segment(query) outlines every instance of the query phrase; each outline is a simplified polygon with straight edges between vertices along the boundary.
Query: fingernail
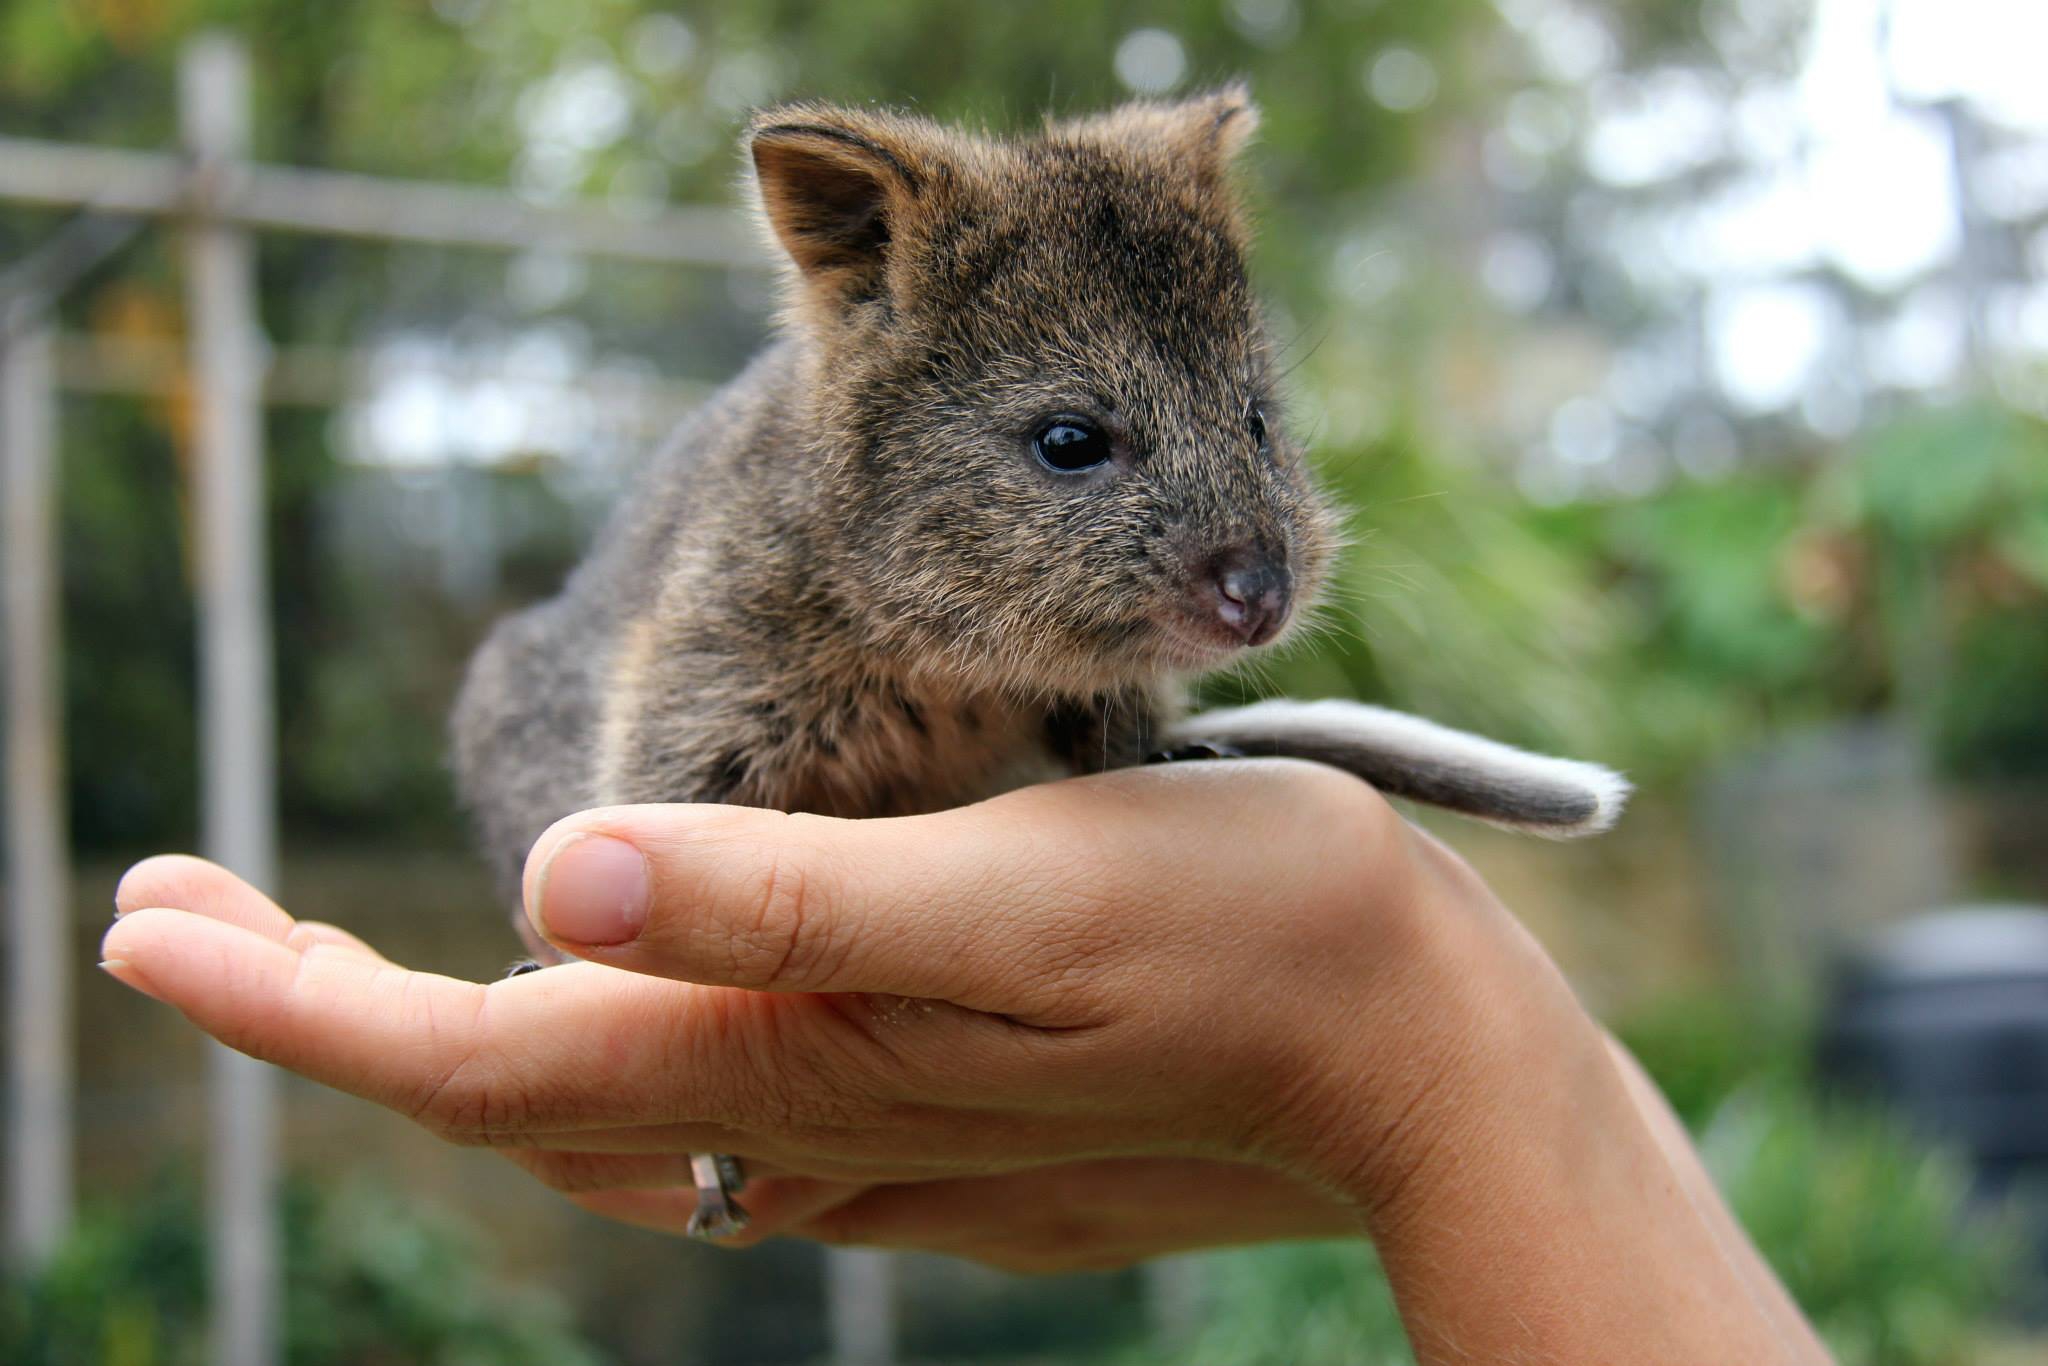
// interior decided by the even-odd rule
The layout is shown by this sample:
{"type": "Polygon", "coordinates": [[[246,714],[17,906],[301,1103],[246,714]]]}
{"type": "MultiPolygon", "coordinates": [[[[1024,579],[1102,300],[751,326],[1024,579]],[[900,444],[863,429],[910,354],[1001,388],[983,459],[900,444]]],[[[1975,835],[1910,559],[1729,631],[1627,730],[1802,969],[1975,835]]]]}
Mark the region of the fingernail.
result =
{"type": "Polygon", "coordinates": [[[543,931],[551,938],[587,945],[617,945],[635,939],[647,921],[650,897],[650,877],[645,858],[637,848],[624,841],[604,835],[571,834],[561,842],[542,869],[537,890],[538,913],[543,931]]]}
{"type": "Polygon", "coordinates": [[[98,966],[109,975],[126,986],[153,999],[161,1001],[161,997],[152,989],[147,980],[133,964],[126,960],[115,958],[109,958],[99,962],[98,966]]]}

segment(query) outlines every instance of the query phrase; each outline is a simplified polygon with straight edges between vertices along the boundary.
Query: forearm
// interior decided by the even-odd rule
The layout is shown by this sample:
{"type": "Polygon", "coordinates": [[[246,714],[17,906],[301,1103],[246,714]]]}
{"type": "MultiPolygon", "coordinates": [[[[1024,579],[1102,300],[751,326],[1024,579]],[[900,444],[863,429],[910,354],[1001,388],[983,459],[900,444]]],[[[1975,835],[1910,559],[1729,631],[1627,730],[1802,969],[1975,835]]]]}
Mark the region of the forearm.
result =
{"type": "Polygon", "coordinates": [[[1826,1358],[1692,1162],[1656,1132],[1603,1047],[1566,1070],[1526,1071],[1535,1085],[1506,1090],[1483,1118],[1474,1115],[1370,1222],[1420,1361],[1544,1360],[1682,1363],[1814,1363],[1826,1358]]]}
{"type": "Polygon", "coordinates": [[[1770,1317],[1793,1349],[1788,1360],[1824,1362],[1831,1358],[1800,1310],[1727,1206],[1682,1124],[1636,1059],[1617,1041],[1608,1036],[1607,1048],[1638,1110],[1709,1229],[1720,1239],[1734,1268],[1746,1281],[1758,1306],[1770,1317]]]}
{"type": "Polygon", "coordinates": [[[1429,967],[1416,980],[1419,1084],[1395,1113],[1371,1104],[1331,1126],[1322,1172],[1353,1200],[1378,1248],[1420,1362],[1525,1361],[1720,1366],[1728,1362],[1816,1366],[1829,1358],[1722,1202],[1677,1121],[1631,1059],[1586,1015],[1552,964],[1504,914],[1485,909],[1432,938],[1429,967]],[[1365,1157],[1348,1165],[1336,1155],[1346,1150],[1365,1157]]]}

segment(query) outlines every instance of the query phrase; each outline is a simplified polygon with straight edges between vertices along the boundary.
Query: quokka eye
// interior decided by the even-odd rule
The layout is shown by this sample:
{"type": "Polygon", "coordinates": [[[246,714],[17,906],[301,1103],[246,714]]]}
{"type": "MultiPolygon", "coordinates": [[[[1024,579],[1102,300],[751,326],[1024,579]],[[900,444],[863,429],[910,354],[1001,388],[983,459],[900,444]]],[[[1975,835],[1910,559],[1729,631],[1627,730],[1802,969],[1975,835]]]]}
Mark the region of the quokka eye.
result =
{"type": "Polygon", "coordinates": [[[1247,417],[1248,429],[1259,451],[1263,453],[1270,449],[1269,437],[1266,420],[1262,410],[1258,405],[1252,405],[1249,409],[1247,417]]]}
{"type": "Polygon", "coordinates": [[[1038,459],[1047,467],[1060,473],[1079,473],[1110,462],[1113,453],[1110,439],[1097,427],[1083,419],[1063,417],[1051,420],[1038,429],[1032,440],[1032,447],[1038,459]]]}

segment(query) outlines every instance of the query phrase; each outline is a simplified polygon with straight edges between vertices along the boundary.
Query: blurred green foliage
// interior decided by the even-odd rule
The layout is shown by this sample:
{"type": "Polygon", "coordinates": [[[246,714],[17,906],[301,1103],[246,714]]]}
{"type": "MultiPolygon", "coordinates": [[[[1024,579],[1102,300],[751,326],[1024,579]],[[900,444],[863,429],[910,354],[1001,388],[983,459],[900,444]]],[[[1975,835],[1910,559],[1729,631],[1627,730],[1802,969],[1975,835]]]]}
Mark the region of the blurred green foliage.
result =
{"type": "MultiPolygon", "coordinates": [[[[631,125],[554,190],[598,197],[658,147],[664,191],[680,201],[729,199],[737,165],[729,150],[746,106],[788,94],[913,103],[941,117],[1013,125],[1048,109],[1091,109],[1123,96],[1110,67],[1118,38],[1143,22],[1171,22],[1186,45],[1193,81],[1252,74],[1278,60],[1231,25],[1224,6],[951,6],[931,0],[882,0],[857,6],[712,0],[687,7],[691,53],[671,66],[638,58],[655,4],[623,0],[574,5],[495,0],[309,6],[275,0],[20,0],[0,9],[0,126],[13,133],[141,147],[175,142],[177,50],[202,27],[224,25],[246,38],[256,59],[256,155],[268,160],[427,178],[503,182],[521,178],[522,111],[551,77],[598,53],[635,82],[631,125]]],[[[284,411],[270,420],[273,585],[287,829],[397,841],[452,839],[457,829],[441,767],[441,721],[467,648],[497,611],[552,587],[589,527],[536,477],[509,476],[555,508],[541,572],[509,575],[500,599],[464,610],[440,604],[419,565],[352,562],[337,549],[329,512],[347,472],[319,415],[284,411]]],[[[194,836],[194,696],[188,523],[182,493],[190,420],[180,403],[93,400],[69,404],[63,489],[67,704],[75,837],[86,847],[177,842],[194,836]]],[[[1487,11],[1483,2],[1310,8],[1269,97],[1265,182],[1318,207],[1319,216],[1275,215],[1267,233],[1277,257],[1410,169],[1427,124],[1381,117],[1358,93],[1355,54],[1396,42],[1435,51],[1460,42],[1487,11]]],[[[278,341],[351,346],[374,328],[415,320],[515,321],[502,260],[489,254],[403,250],[272,235],[261,246],[263,321],[278,341]]],[[[607,342],[713,380],[733,371],[762,334],[761,299],[737,305],[716,279],[687,272],[594,269],[580,310],[607,342]]],[[[171,241],[154,236],[99,273],[68,307],[71,324],[128,340],[177,336],[180,282],[171,241]]],[[[0,205],[0,260],[41,240],[56,218],[0,205]]],[[[1313,299],[1313,275],[1278,271],[1273,284],[1313,299]]]]}
{"type": "Polygon", "coordinates": [[[1930,1146],[1864,1098],[1833,1094],[1813,1078],[1811,1028],[1797,1012],[1762,1010],[1714,995],[1671,997],[1631,1014],[1616,1030],[1696,1136],[1710,1170],[1738,1219],[1838,1356],[1848,1366],[1951,1366],[1975,1360],[1981,1332],[2027,1285],[2024,1234],[2014,1211],[1985,1207],[1972,1195],[1969,1171],[1958,1155],[1930,1146]]]}
{"type": "Polygon", "coordinates": [[[1729,1099],[1701,1136],[1704,1154],[1732,1209],[1844,1366],[1962,1366],[1976,1360],[1982,1335],[2019,1283],[2022,1242],[2011,1220],[1969,1208],[1970,1179],[1963,1161],[1914,1141],[1889,1116],[1825,1101],[1803,1086],[1775,1085],[1746,1090],[1729,1099]]]}
{"type": "MultiPolygon", "coordinates": [[[[1738,1217],[1846,1366],[1958,1366],[1974,1360],[1980,1332],[2017,1285],[2018,1243],[1998,1216],[1969,1212],[1964,1170],[1872,1113],[1817,1099],[1803,1080],[1802,1034],[1673,1001],[1623,1030],[1661,1085],[1699,1125],[1703,1150],[1738,1217]]],[[[355,1181],[337,1186],[289,1185],[283,1207],[288,1270],[284,1360],[295,1366],[364,1366],[395,1361],[483,1366],[574,1366],[599,1360],[550,1297],[495,1283],[470,1234],[382,1188],[355,1181]]],[[[0,1359],[21,1366],[197,1366],[206,1359],[201,1209],[190,1181],[155,1181],[136,1199],[92,1210],[43,1276],[0,1284],[0,1359]]],[[[1392,1297],[1368,1244],[1352,1241],[1287,1245],[1211,1255],[1202,1261],[1209,1299],[1199,1333],[1173,1356],[1214,1366],[1398,1366],[1412,1361],[1392,1297]]],[[[1156,1360],[1155,1349],[1121,1347],[1102,1359],[1119,1363],[1156,1360]]]]}
{"type": "Polygon", "coordinates": [[[1389,696],[1424,713],[1509,738],[1606,757],[1652,783],[1680,778],[1777,730],[1881,712],[1900,712],[1919,726],[1946,773],[1988,777],[2048,772],[2048,425],[1988,405],[1960,404],[1899,418],[1840,450],[1629,500],[1532,509],[1514,490],[1402,426],[1363,450],[1322,452],[1330,479],[1354,506],[1355,548],[1335,590],[1335,614],[1355,617],[1359,628],[1335,627],[1287,660],[1221,686],[1223,694],[1259,689],[1389,696]]]}
{"type": "MultiPolygon", "coordinates": [[[[1414,1362],[1390,1289],[1369,1243],[1354,1240],[1295,1244],[1213,1255],[1203,1259],[1210,1299],[1202,1328],[1175,1358],[1208,1366],[1410,1366],[1414,1362]]],[[[1132,1360],[1157,1360],[1156,1355],[1138,1354],[1132,1360]]]]}
{"type": "MultiPolygon", "coordinates": [[[[662,193],[679,202],[728,199],[737,164],[727,151],[745,105],[792,94],[913,104],[937,117],[1006,127],[1123,98],[1112,53],[1132,28],[1164,24],[1185,44],[1191,85],[1249,74],[1265,111],[1247,179],[1262,222],[1257,273],[1275,300],[1304,425],[1328,478],[1353,507],[1354,538],[1320,631],[1286,657],[1213,685],[1219,696],[1268,690],[1377,697],[1514,740],[1606,758],[1650,782],[1675,782],[1780,728],[1902,711],[1951,773],[1985,778],[2048,772],[2048,429],[1982,402],[1890,419],[1846,441],[1762,452],[1737,473],[1614,500],[1535,508],[1442,412],[1428,369],[1501,328],[1445,282],[1346,312],[1334,298],[1331,244],[1359,231],[1505,99],[1489,2],[952,6],[936,0],[702,0],[682,9],[694,46],[673,64],[642,59],[651,0],[382,0],[314,6],[283,0],[15,0],[0,9],[0,129],[145,148],[174,140],[176,51],[201,26],[228,24],[257,55],[258,156],[280,162],[495,184],[527,177],[521,111],[552,76],[599,55],[634,82],[628,126],[548,192],[602,198],[658,161],[662,193]],[[1397,44],[1430,55],[1444,83],[1428,109],[1395,116],[1360,96],[1360,58],[1397,44]],[[1373,409],[1371,421],[1315,426],[1318,395],[1373,409]],[[1284,38],[1243,22],[1246,12],[1288,17],[1284,38]]],[[[431,565],[356,553],[337,530],[337,507],[380,475],[341,464],[324,413],[274,414],[269,462],[284,794],[292,831],[395,841],[454,837],[440,755],[441,718],[468,645],[494,612],[547,590],[577,552],[584,516],[541,471],[509,466],[479,480],[496,522],[521,527],[492,602],[459,606],[438,592],[431,565]]],[[[1682,1000],[1621,1031],[1707,1146],[1745,1223],[1849,1364],[1937,1366],[1969,1359],[1970,1327],[2005,1276],[1998,1238],[1959,1234],[1960,1174],[1881,1122],[1809,1099],[1801,1033],[1728,1002],[1682,1000]]],[[[187,413],[179,401],[67,403],[63,528],[72,827],[86,846],[191,838],[194,740],[187,413]]],[[[291,1361],[587,1361],[549,1309],[491,1290],[459,1236],[383,1194],[294,1190],[288,1205],[291,1361]]],[[[201,1360],[202,1260],[191,1194],[175,1187],[91,1218],[48,1276],[0,1298],[0,1360],[163,1364],[201,1360]]],[[[1305,1365],[1407,1360],[1390,1298],[1365,1246],[1349,1243],[1268,1249],[1213,1258],[1214,1312],[1187,1361],[1305,1365]]],[[[275,236],[261,248],[264,323],[278,341],[353,345],[380,326],[520,321],[497,258],[275,236]]],[[[761,336],[762,300],[709,275],[594,268],[578,311],[604,343],[708,380],[728,374],[761,336]]],[[[179,276],[170,239],[157,235],[98,273],[68,306],[67,324],[133,340],[177,336],[179,276]]],[[[1606,10],[1634,62],[1699,40],[1699,0],[1631,0],[1606,10]]],[[[0,260],[41,241],[53,215],[0,208],[0,260]]]]}
{"type": "Polygon", "coordinates": [[[1613,1032],[1652,1076],[1666,1100],[1689,1130],[1700,1133],[1730,1098],[1743,1090],[1801,1082],[1808,1074],[1812,1042],[1805,1015],[1790,1007],[1770,1008],[1733,998],[1725,993],[1674,993],[1635,1009],[1615,1025],[1613,1032]]]}
{"type": "MultiPolygon", "coordinates": [[[[1007,127],[1125,97],[1113,65],[1119,40],[1146,23],[1171,28],[1187,58],[1182,87],[1248,74],[1266,114],[1247,178],[1262,221],[1258,274],[1274,299],[1302,416],[1331,480],[1353,505],[1355,546],[1315,641],[1214,690],[1364,694],[1518,741],[1603,757],[1649,782],[1678,781],[1779,728],[1903,710],[1953,773],[2017,776],[2048,765],[2048,441],[2039,423],[1969,403],[1885,424],[1845,442],[1754,454],[1740,473],[1620,500],[1534,508],[1457,423],[1440,374],[1464,369],[1468,390],[1487,389],[1504,329],[1444,267],[1413,256],[1416,286],[1377,304],[1346,298],[1336,263],[1439,156],[1458,153],[1515,87],[1488,2],[958,7],[927,0],[691,4],[679,39],[648,0],[445,0],[308,7],[279,0],[20,0],[0,11],[0,123],[11,131],[148,147],[174,140],[176,51],[201,26],[224,23],[248,38],[257,58],[258,156],[397,175],[517,183],[538,194],[601,197],[641,183],[676,201],[728,199],[736,169],[729,142],[746,105],[793,94],[913,104],[938,117],[1007,127]],[[550,160],[534,155],[533,108],[554,83],[595,63],[627,83],[623,121],[599,143],[550,160]],[[1394,115],[1362,94],[1362,60],[1397,45],[1429,56],[1441,83],[1427,107],[1394,115]]],[[[441,719],[468,647],[494,613],[552,587],[589,524],[544,470],[509,467],[486,479],[496,504],[531,508],[490,602],[451,603],[420,556],[365,555],[335,533],[348,487],[381,476],[340,464],[325,414],[290,410],[269,425],[283,779],[289,830],[387,841],[450,840],[458,829],[441,769],[441,719]]],[[[192,836],[193,672],[185,481],[190,418],[178,401],[70,403],[63,528],[73,828],[86,846],[172,842],[192,836]]],[[[279,341],[344,345],[405,323],[476,329],[531,321],[508,295],[505,262],[486,253],[399,250],[277,235],[262,244],[264,321],[279,341]]],[[[699,272],[592,266],[574,313],[599,343],[708,380],[728,375],[761,336],[763,298],[699,272]]],[[[159,235],[100,272],[69,306],[72,324],[124,338],[176,337],[179,306],[174,252],[159,235]]],[[[1638,67],[1703,39],[1696,0],[1637,0],[1605,7],[1605,23],[1638,67]]],[[[0,256],[41,239],[51,215],[0,209],[0,256]]]]}
{"type": "MultiPolygon", "coordinates": [[[[370,1366],[401,1362],[453,1366],[595,1366],[600,1358],[569,1329],[564,1311],[550,1296],[493,1282],[473,1238],[447,1217],[423,1211],[387,1190],[358,1180],[340,1185],[288,1184],[281,1204],[287,1277],[282,1359],[291,1366],[370,1366]]],[[[22,1366],[198,1366],[208,1360],[202,1203],[189,1179],[155,1181],[128,1202],[103,1204],[83,1217],[53,1262],[35,1278],[11,1277],[0,1288],[0,1360],[22,1366]]]]}

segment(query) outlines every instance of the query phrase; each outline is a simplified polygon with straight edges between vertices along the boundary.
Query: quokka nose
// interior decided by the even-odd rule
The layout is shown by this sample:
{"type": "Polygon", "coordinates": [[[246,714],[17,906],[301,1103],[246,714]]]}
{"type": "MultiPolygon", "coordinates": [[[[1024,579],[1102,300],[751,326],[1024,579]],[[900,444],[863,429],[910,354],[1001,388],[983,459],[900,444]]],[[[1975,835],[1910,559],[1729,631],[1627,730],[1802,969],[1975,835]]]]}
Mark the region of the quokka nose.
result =
{"type": "Polygon", "coordinates": [[[1213,611],[1218,619],[1248,645],[1262,645],[1277,635],[1287,618],[1291,592],[1291,575],[1286,565],[1247,548],[1235,548],[1220,553],[1211,561],[1210,578],[1213,611]]]}

